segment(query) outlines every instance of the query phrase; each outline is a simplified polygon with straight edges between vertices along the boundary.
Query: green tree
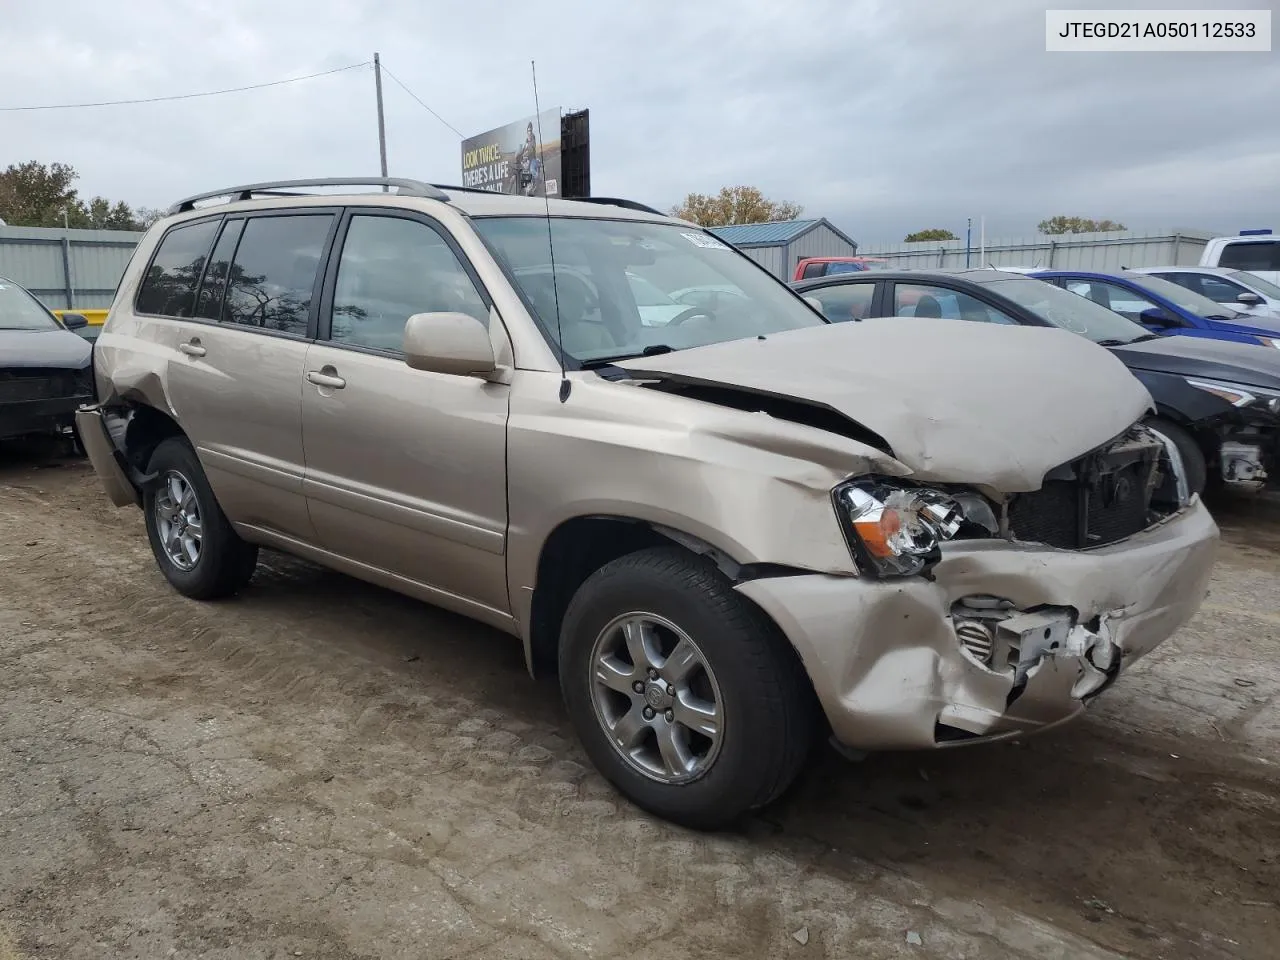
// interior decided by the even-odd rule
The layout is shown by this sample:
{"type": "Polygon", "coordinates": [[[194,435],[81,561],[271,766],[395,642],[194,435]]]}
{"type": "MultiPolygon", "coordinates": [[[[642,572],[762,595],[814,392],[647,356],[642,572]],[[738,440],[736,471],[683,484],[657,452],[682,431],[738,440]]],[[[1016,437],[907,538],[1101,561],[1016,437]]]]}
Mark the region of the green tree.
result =
{"type": "Polygon", "coordinates": [[[940,241],[955,240],[959,238],[949,230],[942,228],[927,228],[909,234],[905,237],[903,242],[909,243],[927,241],[940,241]]]}
{"type": "Polygon", "coordinates": [[[767,222],[796,219],[803,211],[803,207],[793,203],[767,199],[758,188],[748,186],[728,186],[721,189],[717,195],[712,196],[690,193],[681,204],[672,209],[672,215],[706,227],[767,222]]]}
{"type": "Polygon", "coordinates": [[[11,165],[0,173],[0,218],[13,226],[55,227],[64,225],[75,228],[130,230],[143,229],[145,225],[126,202],[94,197],[85,202],[73,186],[79,175],[71,165],[57,163],[47,165],[34,161],[11,165]]]}
{"type": "Polygon", "coordinates": [[[77,201],[76,192],[72,185],[78,177],[73,167],[58,163],[47,166],[33,160],[23,163],[10,165],[0,175],[0,217],[13,226],[47,226],[62,225],[62,210],[67,209],[69,220],[77,201]]]}
{"type": "Polygon", "coordinates": [[[1040,222],[1037,228],[1041,234],[1054,235],[1100,232],[1123,231],[1127,229],[1125,225],[1108,219],[1096,220],[1081,217],[1058,215],[1040,222]]]}

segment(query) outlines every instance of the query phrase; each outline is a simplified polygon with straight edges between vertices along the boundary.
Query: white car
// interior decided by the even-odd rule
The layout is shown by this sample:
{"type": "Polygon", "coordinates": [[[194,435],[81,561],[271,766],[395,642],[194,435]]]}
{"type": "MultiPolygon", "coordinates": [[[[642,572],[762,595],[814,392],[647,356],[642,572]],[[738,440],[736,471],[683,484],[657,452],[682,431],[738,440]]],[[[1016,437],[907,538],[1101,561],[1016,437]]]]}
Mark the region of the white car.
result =
{"type": "Polygon", "coordinates": [[[1177,284],[1214,301],[1255,316],[1280,316],[1280,287],[1258,275],[1247,271],[1221,267],[1155,267],[1133,268],[1132,272],[1153,275],[1177,284]]]}

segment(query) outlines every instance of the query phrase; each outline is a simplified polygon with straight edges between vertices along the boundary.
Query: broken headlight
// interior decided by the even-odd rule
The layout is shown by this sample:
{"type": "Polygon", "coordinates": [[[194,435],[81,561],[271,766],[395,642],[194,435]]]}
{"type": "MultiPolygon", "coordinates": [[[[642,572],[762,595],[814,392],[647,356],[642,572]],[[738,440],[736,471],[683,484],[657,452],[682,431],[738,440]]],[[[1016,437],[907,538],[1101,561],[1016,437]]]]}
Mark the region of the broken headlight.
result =
{"type": "Polygon", "coordinates": [[[1280,416],[1280,392],[1257,387],[1216,380],[1188,377],[1186,382],[1195,388],[1217,395],[1237,408],[1265,409],[1280,416]]]}
{"type": "Polygon", "coordinates": [[[977,494],[962,492],[953,494],[930,488],[870,480],[857,480],[840,485],[833,492],[837,511],[852,553],[860,568],[879,577],[908,576],[920,573],[940,559],[940,544],[965,532],[994,537],[998,532],[998,524],[991,506],[977,494]]]}

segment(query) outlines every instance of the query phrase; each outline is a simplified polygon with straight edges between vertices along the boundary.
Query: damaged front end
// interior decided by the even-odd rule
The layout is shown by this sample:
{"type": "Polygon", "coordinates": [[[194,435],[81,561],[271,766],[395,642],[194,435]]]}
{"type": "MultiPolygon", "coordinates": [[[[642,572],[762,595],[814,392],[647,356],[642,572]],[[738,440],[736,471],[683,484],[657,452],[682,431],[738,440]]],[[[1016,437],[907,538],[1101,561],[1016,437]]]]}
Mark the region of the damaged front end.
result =
{"type": "Polygon", "coordinates": [[[1202,505],[1189,491],[1177,447],[1139,424],[1109,442],[1048,472],[1039,490],[1003,495],[993,491],[896,480],[854,480],[835,488],[835,504],[860,573],[859,578],[796,577],[745,584],[738,588],[778,621],[805,661],[838,743],[860,750],[940,747],[1021,735],[1067,721],[1114,681],[1123,668],[1158,645],[1194,614],[1205,593],[1218,531],[1202,505]]]}

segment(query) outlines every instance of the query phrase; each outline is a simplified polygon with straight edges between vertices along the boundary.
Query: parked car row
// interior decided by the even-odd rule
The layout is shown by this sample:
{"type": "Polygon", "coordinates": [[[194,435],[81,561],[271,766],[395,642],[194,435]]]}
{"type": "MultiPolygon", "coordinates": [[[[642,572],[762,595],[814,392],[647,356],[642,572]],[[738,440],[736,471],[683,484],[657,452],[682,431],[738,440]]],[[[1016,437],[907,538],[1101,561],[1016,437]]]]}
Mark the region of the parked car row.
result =
{"type": "MultiPolygon", "coordinates": [[[[255,184],[181,200],[140,241],[94,348],[97,400],[76,415],[91,462],[113,504],[141,508],[156,564],[178,593],[204,601],[237,593],[251,581],[262,546],[285,551],[483,621],[519,639],[531,672],[556,674],[568,715],[593,763],[639,806],[693,827],[717,827],[783,793],[819,733],[846,751],[950,748],[1022,736],[1069,720],[1195,613],[1204,596],[1219,532],[1199,497],[1193,447],[1168,425],[1146,382],[1166,378],[1230,411],[1253,407],[1232,403],[1176,368],[1166,339],[1061,288],[1025,277],[858,272],[805,287],[822,311],[714,234],[631,201],[532,199],[396,179],[255,184]]],[[[1234,384],[1254,347],[1221,343],[1217,380],[1234,384]]],[[[1202,421],[1244,446],[1245,426],[1226,416],[1202,421]]]]}
{"type": "Polygon", "coordinates": [[[1030,275],[983,269],[966,271],[893,271],[793,283],[795,289],[813,301],[830,321],[861,320],[874,317],[938,317],[987,323],[1059,327],[1089,338],[1117,356],[1151,393],[1155,406],[1146,424],[1178,447],[1192,492],[1200,493],[1211,482],[1253,490],[1280,476],[1280,355],[1265,337],[1266,348],[1223,339],[1241,329],[1241,321],[1199,316],[1198,310],[1216,315],[1217,306],[1206,307],[1191,298],[1203,299],[1182,287],[1146,275],[1043,272],[1030,275]],[[1163,286],[1174,287],[1176,300],[1166,298],[1163,286]]]}

